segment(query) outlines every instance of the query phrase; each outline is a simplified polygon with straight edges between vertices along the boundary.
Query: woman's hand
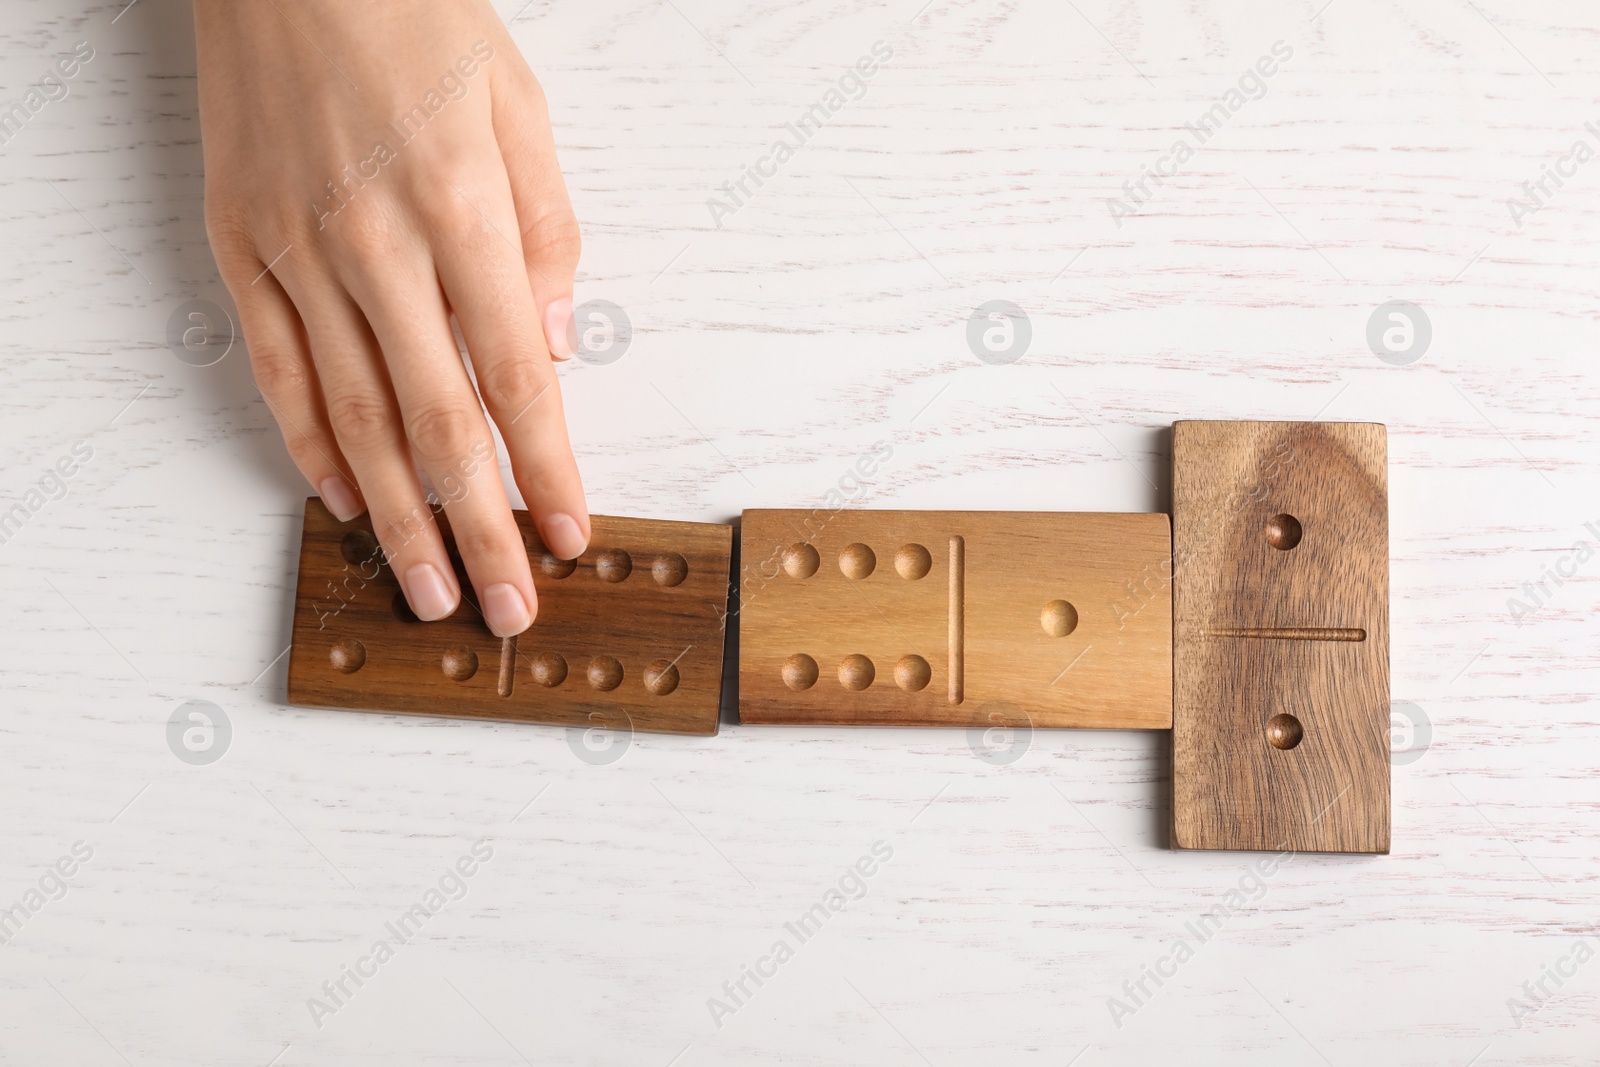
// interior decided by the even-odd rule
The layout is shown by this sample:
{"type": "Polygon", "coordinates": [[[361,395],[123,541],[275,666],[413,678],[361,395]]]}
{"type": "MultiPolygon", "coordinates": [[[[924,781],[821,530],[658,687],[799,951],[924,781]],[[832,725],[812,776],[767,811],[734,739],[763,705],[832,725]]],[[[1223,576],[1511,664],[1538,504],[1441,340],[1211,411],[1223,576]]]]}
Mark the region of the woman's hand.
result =
{"type": "Polygon", "coordinates": [[[383,4],[287,0],[195,0],[208,227],[218,267],[238,307],[256,378],[298,467],[340,520],[370,510],[374,529],[415,613],[429,621],[455,611],[462,594],[416,469],[420,466],[444,500],[456,543],[490,630],[503,637],[525,630],[537,610],[528,557],[502,485],[485,406],[508,447],[515,480],[550,551],[573,559],[587,547],[590,524],[551,360],[571,355],[572,286],[581,239],[557,163],[542,90],[486,0],[387,0],[383,4]],[[453,311],[470,353],[476,388],[461,357],[449,322],[453,311]]]}

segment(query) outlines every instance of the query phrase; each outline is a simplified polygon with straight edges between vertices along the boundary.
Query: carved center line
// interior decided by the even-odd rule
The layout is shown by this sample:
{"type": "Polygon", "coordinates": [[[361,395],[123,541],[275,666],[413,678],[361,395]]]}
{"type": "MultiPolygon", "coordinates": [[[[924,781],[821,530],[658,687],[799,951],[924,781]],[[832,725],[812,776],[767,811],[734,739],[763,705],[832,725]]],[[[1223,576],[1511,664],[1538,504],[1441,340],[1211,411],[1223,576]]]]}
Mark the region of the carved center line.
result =
{"type": "Polygon", "coordinates": [[[948,700],[951,704],[960,705],[964,698],[964,538],[958,535],[950,537],[949,546],[950,565],[949,572],[948,638],[949,680],[948,700]]]}
{"type": "Polygon", "coordinates": [[[517,636],[503,638],[500,659],[498,681],[498,695],[502,697],[512,696],[517,656],[517,636]]]}
{"type": "Polygon", "coordinates": [[[1232,638],[1345,642],[1363,642],[1367,636],[1365,629],[1336,627],[1227,627],[1203,630],[1203,636],[1232,638]]]}

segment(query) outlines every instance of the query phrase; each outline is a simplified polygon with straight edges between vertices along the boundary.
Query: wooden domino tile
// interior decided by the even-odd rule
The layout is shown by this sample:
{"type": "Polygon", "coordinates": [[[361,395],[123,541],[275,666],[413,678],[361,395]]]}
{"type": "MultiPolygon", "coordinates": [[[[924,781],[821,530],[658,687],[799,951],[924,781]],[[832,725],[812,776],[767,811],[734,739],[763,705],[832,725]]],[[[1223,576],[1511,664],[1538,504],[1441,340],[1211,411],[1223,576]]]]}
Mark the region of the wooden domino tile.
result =
{"type": "Polygon", "coordinates": [[[738,594],[740,717],[746,723],[988,726],[1020,720],[1039,727],[1170,728],[1171,722],[1170,536],[1167,516],[1159,514],[1071,514],[1007,512],[750,510],[743,513],[738,594]]]}
{"type": "Polygon", "coordinates": [[[1188,421],[1174,427],[1175,676],[1173,842],[1177,847],[1383,853],[1390,849],[1388,555],[1385,427],[1376,424],[1188,421]]]}
{"type": "Polygon", "coordinates": [[[314,497],[306,503],[289,669],[288,701],[298,705],[712,735],[718,728],[732,528],[724,525],[593,516],[591,546],[577,561],[561,561],[546,552],[527,513],[514,512],[529,552],[539,600],[537,618],[529,632],[503,642],[487,630],[446,530],[465,600],[452,618],[420,623],[409,610],[365,516],[342,524],[314,497]]]}

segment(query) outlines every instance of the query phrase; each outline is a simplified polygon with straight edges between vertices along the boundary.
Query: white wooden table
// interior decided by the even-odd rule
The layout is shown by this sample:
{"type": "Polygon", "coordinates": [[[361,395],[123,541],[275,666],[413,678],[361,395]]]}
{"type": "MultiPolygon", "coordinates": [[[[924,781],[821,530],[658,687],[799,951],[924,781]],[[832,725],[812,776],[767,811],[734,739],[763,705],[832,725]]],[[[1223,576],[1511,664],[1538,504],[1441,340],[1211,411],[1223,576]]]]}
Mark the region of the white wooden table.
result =
{"type": "Polygon", "coordinates": [[[0,907],[24,906],[0,951],[0,1062],[80,1064],[1129,1064],[1579,1064],[1600,1048],[1597,649],[1600,163],[1577,162],[1575,140],[1600,150],[1600,16],[1591,5],[1500,0],[1235,2],[908,0],[894,5],[676,0],[498,3],[547,86],[586,246],[578,296],[623,306],[637,333],[621,361],[563,370],[570,420],[595,512],[727,521],[749,506],[818,506],[857,456],[888,440],[895,455],[854,499],[878,507],[1159,510],[1167,493],[1166,427],[1180,417],[1375,419],[1390,426],[1394,693],[1431,721],[1431,743],[1393,768],[1394,853],[1386,857],[1302,856],[1255,882],[1251,855],[1168,851],[1168,734],[1039,731],[1009,765],[977,759],[965,730],[724,729],[715,739],[634,736],[619,760],[587,762],[564,730],[287,708],[284,661],[303,485],[287,460],[239,345],[213,367],[187,366],[167,346],[167,319],[186,300],[225,301],[204,236],[192,34],[182,1],[9,0],[0,14],[3,100],[17,100],[81,40],[96,56],[0,148],[1,508],[25,507],[0,550],[0,907]],[[718,228],[707,205],[878,41],[893,56],[718,228]],[[992,366],[968,349],[967,318],[991,299],[1022,307],[1033,335],[1022,359],[992,366]],[[223,758],[198,766],[173,755],[166,722],[190,700],[216,704],[232,727],[223,758]],[[1421,307],[1432,341],[1398,366],[1368,346],[1368,318],[1391,299],[1421,307]],[[490,857],[379,963],[372,947],[481,840],[490,857]],[[786,930],[877,844],[893,854],[809,940],[786,930]],[[1242,886],[1248,899],[1180,966],[1168,962],[1190,924],[1242,886]],[[1226,95],[1280,40],[1292,54],[1235,110],[1226,95]],[[1122,185],[1155,167],[1177,172],[1133,201],[1122,185]],[[1561,568],[1525,619],[1507,601],[1561,568]],[[1570,172],[1530,200],[1545,165],[1570,172]]]}

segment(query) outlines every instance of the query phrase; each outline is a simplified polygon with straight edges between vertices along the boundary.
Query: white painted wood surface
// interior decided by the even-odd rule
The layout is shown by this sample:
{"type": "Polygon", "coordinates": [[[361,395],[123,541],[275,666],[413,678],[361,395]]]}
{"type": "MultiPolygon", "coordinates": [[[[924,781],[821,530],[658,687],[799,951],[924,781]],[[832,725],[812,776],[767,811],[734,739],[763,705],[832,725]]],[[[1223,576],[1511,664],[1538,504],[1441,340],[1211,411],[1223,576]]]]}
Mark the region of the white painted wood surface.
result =
{"type": "Polygon", "coordinates": [[[0,949],[0,1061],[23,1064],[1109,1064],[1571,1064],[1596,1062],[1600,963],[1584,962],[1520,1021],[1507,1003],[1596,935],[1600,733],[1596,573],[1570,546],[1600,543],[1597,457],[1600,162],[1580,166],[1519,229],[1506,205],[1600,120],[1599,15],[1591,5],[1477,0],[1152,3],[1148,1],[863,3],[642,0],[498,3],[547,86],[586,246],[579,290],[624,306],[638,333],[621,362],[563,371],[570,418],[595,511],[725,521],[747,506],[812,506],[879,439],[895,454],[857,500],[866,506],[1150,510],[1163,505],[1165,428],[1177,417],[1372,419],[1391,427],[1394,695],[1426,711],[1432,747],[1395,771],[1393,855],[1295,858],[1119,1026],[1109,1004],[1239,883],[1253,857],[1167,851],[1167,734],[1041,732],[1010,766],[976,759],[964,731],[725,729],[712,740],[641,736],[611,765],[584,763],[564,730],[292,709],[281,700],[301,485],[238,350],[204,370],[177,361],[163,337],[170,311],[189,298],[223,299],[204,236],[192,38],[184,3],[9,0],[0,14],[0,99],[17,99],[80,39],[97,57],[0,150],[1,508],[20,501],[80,439],[94,457],[0,549],[0,908],[21,900],[79,840],[94,854],[0,949]],[[895,49],[882,71],[719,230],[705,205],[879,39],[895,49]],[[1281,39],[1294,55],[1136,214],[1115,226],[1106,205],[1281,39]],[[482,838],[494,857],[319,1028],[307,1005],[482,838]],[[757,960],[879,840],[894,856],[733,1015],[714,1020],[707,1002],[757,960]],[[994,298],[1026,310],[1034,339],[1020,363],[990,367],[967,350],[966,318],[994,298]],[[192,698],[224,708],[234,737],[220,762],[192,767],[167,748],[166,719],[192,698]],[[1432,346],[1409,367],[1376,359],[1364,336],[1374,307],[1412,300],[1431,318],[1432,346]],[[1576,573],[1519,627],[1506,602],[1564,558],[1576,573]]]}

